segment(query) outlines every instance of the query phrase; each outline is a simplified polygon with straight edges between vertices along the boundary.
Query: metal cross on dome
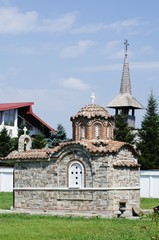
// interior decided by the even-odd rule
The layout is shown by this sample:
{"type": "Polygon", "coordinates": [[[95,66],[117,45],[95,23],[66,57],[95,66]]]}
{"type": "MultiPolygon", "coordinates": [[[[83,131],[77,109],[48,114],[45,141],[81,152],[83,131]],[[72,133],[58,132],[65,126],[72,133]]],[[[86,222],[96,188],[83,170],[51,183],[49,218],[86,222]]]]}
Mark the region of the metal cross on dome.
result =
{"type": "Polygon", "coordinates": [[[94,104],[95,98],[94,92],[92,92],[91,96],[92,104],[94,104]]]}

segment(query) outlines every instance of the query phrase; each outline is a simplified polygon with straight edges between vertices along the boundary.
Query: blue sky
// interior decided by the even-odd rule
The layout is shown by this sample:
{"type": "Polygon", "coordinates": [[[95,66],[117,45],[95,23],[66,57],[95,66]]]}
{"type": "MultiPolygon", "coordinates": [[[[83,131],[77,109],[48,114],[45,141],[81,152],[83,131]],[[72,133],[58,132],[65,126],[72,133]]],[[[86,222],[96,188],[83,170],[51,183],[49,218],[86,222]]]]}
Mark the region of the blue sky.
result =
{"type": "MultiPolygon", "coordinates": [[[[96,97],[95,103],[105,107],[119,92],[124,54],[124,40],[127,39],[129,43],[128,54],[132,88],[132,94],[140,103],[146,107],[148,98],[152,89],[155,96],[159,101],[159,1],[157,0],[134,0],[132,1],[120,0],[27,0],[0,0],[0,100],[2,103],[7,102],[13,102],[34,101],[33,109],[36,114],[53,127],[56,128],[58,123],[62,123],[66,129],[68,136],[71,137],[71,126],[70,117],[74,115],[84,106],[91,103],[91,93],[94,92],[96,97]]],[[[139,127],[143,116],[146,110],[138,110],[136,113],[136,126],[139,127]]],[[[115,112],[109,109],[108,111],[113,114],[115,112]]]]}

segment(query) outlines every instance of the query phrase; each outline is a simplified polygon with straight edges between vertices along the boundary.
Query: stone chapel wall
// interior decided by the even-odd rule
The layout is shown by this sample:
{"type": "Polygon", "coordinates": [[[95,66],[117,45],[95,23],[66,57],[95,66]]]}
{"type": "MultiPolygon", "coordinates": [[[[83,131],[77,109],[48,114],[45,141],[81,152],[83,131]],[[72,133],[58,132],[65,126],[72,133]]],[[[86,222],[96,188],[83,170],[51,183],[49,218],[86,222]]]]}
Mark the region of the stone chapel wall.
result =
{"type": "MultiPolygon", "coordinates": [[[[118,160],[123,156],[123,153],[112,155],[114,154],[108,154],[104,156],[95,156],[91,158],[81,151],[77,151],[73,154],[65,154],[56,160],[52,160],[49,162],[37,160],[33,162],[16,163],[14,170],[14,184],[15,208],[25,209],[44,210],[42,211],[56,210],[68,212],[73,211],[81,211],[102,212],[108,215],[114,216],[119,210],[120,203],[125,203],[127,210],[131,215],[133,205],[134,206],[139,205],[140,200],[139,179],[139,170],[133,168],[113,167],[113,163],[118,160]],[[73,189],[68,187],[68,171],[70,163],[74,161],[79,161],[84,167],[84,187],[80,189],[73,189]]],[[[129,156],[129,150],[127,156],[129,156]]],[[[126,160],[126,153],[125,158],[126,160]]]]}

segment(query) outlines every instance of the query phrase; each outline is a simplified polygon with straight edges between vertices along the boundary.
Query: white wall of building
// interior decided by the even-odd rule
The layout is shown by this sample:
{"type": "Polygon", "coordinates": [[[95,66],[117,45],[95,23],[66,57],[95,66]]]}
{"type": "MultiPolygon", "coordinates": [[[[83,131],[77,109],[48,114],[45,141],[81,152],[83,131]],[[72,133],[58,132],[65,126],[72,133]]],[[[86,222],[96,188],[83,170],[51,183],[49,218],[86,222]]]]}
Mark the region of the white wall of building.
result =
{"type": "Polygon", "coordinates": [[[13,168],[6,168],[0,167],[0,192],[12,192],[13,190],[13,168]]]}
{"type": "Polygon", "coordinates": [[[14,138],[18,136],[18,127],[13,126],[1,125],[0,126],[0,131],[5,127],[7,129],[8,133],[10,136],[10,137],[14,138]]]}
{"type": "Polygon", "coordinates": [[[156,171],[141,171],[140,178],[140,188],[141,186],[140,195],[141,197],[150,198],[159,198],[159,171],[155,170],[156,171]]]}

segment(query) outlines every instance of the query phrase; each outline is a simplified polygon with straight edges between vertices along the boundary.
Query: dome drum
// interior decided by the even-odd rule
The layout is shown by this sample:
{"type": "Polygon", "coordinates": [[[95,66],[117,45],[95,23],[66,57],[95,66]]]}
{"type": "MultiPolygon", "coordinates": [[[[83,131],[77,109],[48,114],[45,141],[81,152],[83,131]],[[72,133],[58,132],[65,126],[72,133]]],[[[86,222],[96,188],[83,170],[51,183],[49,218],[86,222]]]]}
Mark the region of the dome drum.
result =
{"type": "Polygon", "coordinates": [[[106,109],[98,105],[94,104],[90,104],[81,109],[74,117],[71,117],[72,124],[73,128],[73,140],[77,141],[84,140],[104,140],[113,139],[113,133],[114,123],[113,118],[108,112],[106,109]]]}

